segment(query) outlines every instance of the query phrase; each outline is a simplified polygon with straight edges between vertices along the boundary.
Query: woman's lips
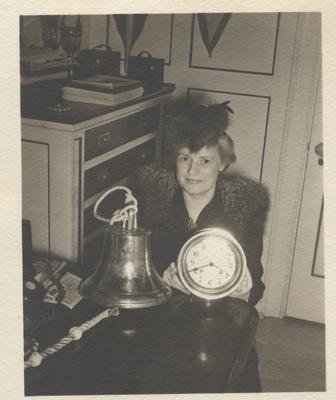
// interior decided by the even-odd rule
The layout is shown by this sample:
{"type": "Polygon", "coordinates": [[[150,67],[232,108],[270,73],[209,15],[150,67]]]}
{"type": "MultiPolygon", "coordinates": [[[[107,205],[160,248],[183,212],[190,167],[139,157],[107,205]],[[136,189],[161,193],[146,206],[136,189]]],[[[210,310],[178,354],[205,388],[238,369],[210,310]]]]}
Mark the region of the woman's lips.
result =
{"type": "Polygon", "coordinates": [[[201,180],[192,179],[188,178],[186,178],[186,180],[187,182],[192,184],[196,184],[201,182],[201,180]]]}

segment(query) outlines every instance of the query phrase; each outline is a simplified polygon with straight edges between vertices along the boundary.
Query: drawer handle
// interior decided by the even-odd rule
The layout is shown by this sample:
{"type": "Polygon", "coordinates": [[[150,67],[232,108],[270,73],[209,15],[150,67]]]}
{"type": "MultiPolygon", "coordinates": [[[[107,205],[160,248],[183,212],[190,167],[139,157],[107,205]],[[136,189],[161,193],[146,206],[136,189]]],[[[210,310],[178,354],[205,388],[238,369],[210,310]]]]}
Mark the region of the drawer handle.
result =
{"type": "Polygon", "coordinates": [[[97,177],[97,180],[98,184],[102,184],[103,183],[108,179],[110,174],[108,169],[105,169],[101,171],[97,177]]]}
{"type": "Polygon", "coordinates": [[[145,152],[138,154],[137,158],[139,162],[140,161],[144,161],[148,158],[148,154],[145,152]]]}
{"type": "Polygon", "coordinates": [[[104,147],[109,144],[110,140],[110,136],[109,132],[106,132],[98,136],[98,143],[99,147],[104,147]]]}

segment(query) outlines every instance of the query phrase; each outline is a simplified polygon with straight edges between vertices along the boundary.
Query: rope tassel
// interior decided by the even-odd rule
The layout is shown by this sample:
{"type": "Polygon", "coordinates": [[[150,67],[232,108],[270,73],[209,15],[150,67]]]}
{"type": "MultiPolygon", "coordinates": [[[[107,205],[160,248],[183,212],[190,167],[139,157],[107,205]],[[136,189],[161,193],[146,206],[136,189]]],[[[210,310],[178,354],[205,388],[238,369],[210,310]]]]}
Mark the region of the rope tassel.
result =
{"type": "Polygon", "coordinates": [[[57,352],[66,346],[73,341],[80,340],[83,334],[104,319],[114,316],[115,317],[119,315],[119,309],[116,307],[112,308],[108,308],[90,320],[84,323],[78,327],[73,327],[69,330],[69,334],[60,340],[52,346],[46,348],[40,353],[35,351],[30,355],[28,359],[24,364],[24,368],[35,367],[39,366],[45,358],[57,352]]]}

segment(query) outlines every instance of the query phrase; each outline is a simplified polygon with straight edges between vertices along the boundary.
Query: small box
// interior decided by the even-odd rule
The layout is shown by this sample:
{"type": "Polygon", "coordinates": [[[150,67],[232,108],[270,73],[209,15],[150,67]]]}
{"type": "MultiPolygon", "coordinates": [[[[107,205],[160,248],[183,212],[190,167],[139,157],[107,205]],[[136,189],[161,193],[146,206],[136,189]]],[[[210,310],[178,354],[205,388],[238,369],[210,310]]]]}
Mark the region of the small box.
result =
{"type": "Polygon", "coordinates": [[[98,46],[92,49],[85,49],[80,52],[76,59],[78,66],[75,70],[74,78],[83,78],[91,76],[98,74],[107,75],[120,76],[120,52],[112,51],[110,47],[106,46],[98,46]],[[105,50],[102,48],[105,47],[105,50]]]}
{"type": "Polygon", "coordinates": [[[149,52],[143,51],[136,56],[130,56],[128,59],[127,76],[130,78],[139,80],[143,82],[145,91],[161,90],[162,86],[164,77],[164,60],[157,58],[153,58],[149,52]]]}

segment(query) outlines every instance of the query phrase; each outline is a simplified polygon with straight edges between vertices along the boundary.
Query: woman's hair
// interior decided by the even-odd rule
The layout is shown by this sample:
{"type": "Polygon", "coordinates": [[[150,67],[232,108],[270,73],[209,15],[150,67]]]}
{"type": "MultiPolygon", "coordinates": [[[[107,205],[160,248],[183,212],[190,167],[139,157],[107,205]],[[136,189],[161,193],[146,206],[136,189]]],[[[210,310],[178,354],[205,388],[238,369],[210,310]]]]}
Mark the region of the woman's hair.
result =
{"type": "Polygon", "coordinates": [[[186,147],[192,152],[196,152],[205,146],[213,146],[218,145],[218,149],[221,161],[228,166],[236,160],[233,141],[225,131],[228,125],[228,112],[234,113],[228,105],[229,101],[224,103],[205,106],[201,105],[189,110],[174,118],[171,127],[173,132],[172,143],[176,154],[182,147],[186,147]]]}

